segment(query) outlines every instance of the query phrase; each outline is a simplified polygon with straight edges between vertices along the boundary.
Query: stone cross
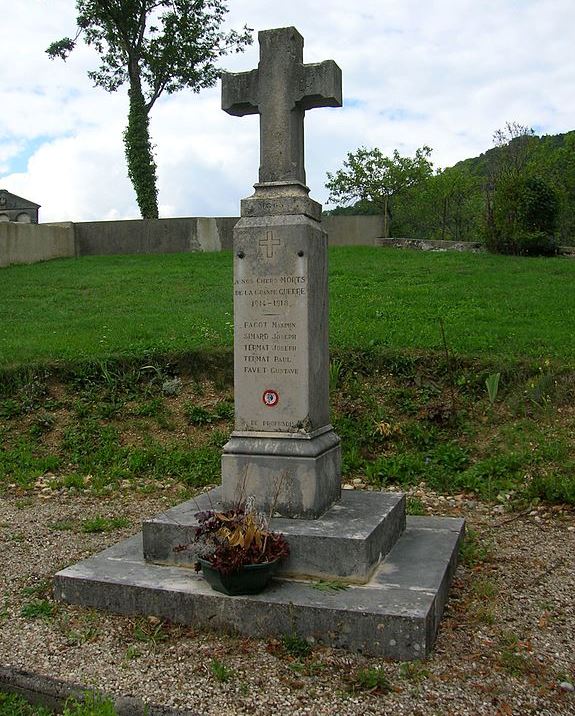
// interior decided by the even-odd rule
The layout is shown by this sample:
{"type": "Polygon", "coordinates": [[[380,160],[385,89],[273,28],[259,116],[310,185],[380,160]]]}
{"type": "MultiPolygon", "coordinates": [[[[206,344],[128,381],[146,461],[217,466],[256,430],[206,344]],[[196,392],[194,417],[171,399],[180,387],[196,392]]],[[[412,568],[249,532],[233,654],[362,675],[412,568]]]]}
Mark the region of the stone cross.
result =
{"type": "Polygon", "coordinates": [[[327,236],[320,225],[321,206],[310,198],[305,183],[303,127],[305,109],[341,105],[341,71],[333,61],[304,65],[302,36],[292,27],[259,32],[260,58],[258,70],[222,76],[222,108],[231,115],[260,114],[261,167],[254,195],[241,201],[241,217],[234,229],[234,376],[235,428],[222,453],[222,504],[230,506],[246,495],[254,496],[258,509],[291,518],[317,519],[341,497],[341,447],[329,418],[329,379],[327,260],[327,236]]]}
{"type": "Polygon", "coordinates": [[[293,26],[259,32],[260,58],[258,69],[240,73],[223,73],[222,78],[222,108],[231,115],[240,116],[260,113],[260,162],[259,183],[282,182],[299,182],[305,185],[304,152],[304,115],[306,110],[321,107],[337,107],[342,106],[341,71],[334,61],[330,60],[315,64],[303,64],[303,38],[293,26]]]}

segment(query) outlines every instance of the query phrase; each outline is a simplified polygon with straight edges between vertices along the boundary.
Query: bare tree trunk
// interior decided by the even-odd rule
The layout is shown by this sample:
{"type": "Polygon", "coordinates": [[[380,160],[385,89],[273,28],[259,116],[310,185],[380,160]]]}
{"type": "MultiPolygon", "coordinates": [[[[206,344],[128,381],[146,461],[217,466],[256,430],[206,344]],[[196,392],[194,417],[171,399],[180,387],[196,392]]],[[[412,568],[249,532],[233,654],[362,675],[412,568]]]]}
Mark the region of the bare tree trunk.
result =
{"type": "Polygon", "coordinates": [[[442,240],[445,240],[446,229],[447,217],[447,212],[448,200],[445,196],[443,200],[442,215],[442,221],[441,236],[442,240]]]}
{"type": "Polygon", "coordinates": [[[389,233],[388,210],[388,199],[387,194],[384,198],[384,209],[383,213],[384,221],[383,234],[384,232],[384,238],[389,238],[389,233]]]}

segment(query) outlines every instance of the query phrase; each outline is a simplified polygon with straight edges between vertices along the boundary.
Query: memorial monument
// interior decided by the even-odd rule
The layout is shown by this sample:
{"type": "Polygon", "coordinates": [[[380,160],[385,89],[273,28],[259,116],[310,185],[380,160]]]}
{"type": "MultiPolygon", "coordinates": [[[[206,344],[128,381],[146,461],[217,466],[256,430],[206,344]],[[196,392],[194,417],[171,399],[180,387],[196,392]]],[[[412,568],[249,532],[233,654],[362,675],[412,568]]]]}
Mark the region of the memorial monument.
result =
{"type": "Polygon", "coordinates": [[[222,108],[231,115],[260,114],[260,169],[254,195],[241,203],[241,218],[234,230],[234,322],[235,430],[224,451],[222,462],[222,495],[224,503],[233,503],[241,491],[255,496],[259,506],[267,512],[273,503],[276,512],[289,518],[320,517],[340,496],[341,474],[341,449],[329,420],[329,383],[327,257],[327,236],[321,227],[321,206],[308,197],[304,166],[304,111],[319,107],[338,107],[342,105],[341,71],[334,61],[303,65],[303,39],[294,27],[259,32],[260,58],[258,69],[239,74],[222,75],[222,108]]]}
{"type": "Polygon", "coordinates": [[[327,238],[321,227],[321,206],[309,198],[305,181],[303,128],[306,109],[341,106],[341,72],[333,61],[303,64],[303,39],[294,27],[259,32],[260,60],[257,70],[222,76],[222,107],[232,115],[260,114],[260,171],[254,194],[241,202],[241,218],[234,231],[234,324],[235,428],[222,454],[222,486],[143,522],[142,533],[55,575],[55,593],[62,600],[129,614],[151,614],[179,622],[261,636],[295,633],[322,643],[392,658],[411,659],[426,656],[432,648],[457,558],[457,549],[465,527],[461,519],[405,516],[405,495],[398,493],[341,490],[341,459],[339,439],[330,424],[328,397],[328,343],[327,238]],[[290,556],[282,565],[281,578],[260,595],[230,597],[211,590],[189,567],[196,558],[176,547],[193,541],[198,510],[225,508],[248,495],[261,510],[275,509],[271,529],[284,533],[290,544],[290,556]],[[348,582],[349,589],[327,594],[312,588],[316,579],[336,579],[348,582]]]}

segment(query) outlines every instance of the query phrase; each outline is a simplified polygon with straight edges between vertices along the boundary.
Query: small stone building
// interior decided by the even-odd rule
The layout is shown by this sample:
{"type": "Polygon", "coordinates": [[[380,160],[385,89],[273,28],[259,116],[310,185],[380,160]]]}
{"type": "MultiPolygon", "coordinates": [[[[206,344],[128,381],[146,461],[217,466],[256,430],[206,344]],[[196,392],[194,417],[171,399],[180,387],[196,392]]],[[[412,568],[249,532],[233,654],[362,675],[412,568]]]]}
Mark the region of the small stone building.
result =
{"type": "Polygon", "coordinates": [[[38,223],[38,212],[40,205],[13,194],[4,189],[0,189],[0,222],[38,223]]]}

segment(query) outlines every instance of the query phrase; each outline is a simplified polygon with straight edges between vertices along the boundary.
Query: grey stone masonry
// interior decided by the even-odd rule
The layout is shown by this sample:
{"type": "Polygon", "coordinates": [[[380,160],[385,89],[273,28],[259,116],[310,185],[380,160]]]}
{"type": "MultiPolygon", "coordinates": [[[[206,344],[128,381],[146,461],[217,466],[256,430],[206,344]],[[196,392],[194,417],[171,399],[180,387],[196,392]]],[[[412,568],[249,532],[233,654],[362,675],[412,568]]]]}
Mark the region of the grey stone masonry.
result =
{"type": "Polygon", "coordinates": [[[294,27],[261,31],[258,36],[260,47],[260,61],[257,69],[240,73],[224,73],[222,77],[222,108],[230,114],[240,116],[260,113],[260,182],[305,182],[304,155],[304,112],[315,107],[338,107],[342,105],[341,69],[331,60],[316,64],[303,65],[303,38],[294,27]]]}
{"type": "MultiPolygon", "coordinates": [[[[405,528],[405,495],[397,493],[356,491],[344,491],[341,501],[331,507],[320,519],[296,520],[285,518],[272,518],[271,529],[285,534],[290,546],[290,557],[280,565],[280,576],[321,579],[344,579],[349,582],[364,583],[370,579],[381,558],[389,552],[405,528]]],[[[221,509],[221,491],[217,488],[143,522],[143,551],[145,560],[158,564],[192,567],[197,558],[191,550],[178,547],[192,544],[198,522],[195,516],[198,512],[211,509],[221,509]]]]}
{"type": "Polygon", "coordinates": [[[458,547],[464,531],[463,519],[408,517],[405,531],[366,584],[354,586],[338,591],[316,589],[317,583],[304,580],[277,579],[260,595],[232,597],[213,591],[201,576],[191,568],[150,564],[142,558],[142,534],[133,537],[58,573],[55,577],[54,589],[56,598],[67,602],[129,615],[148,614],[192,626],[265,638],[295,634],[310,641],[381,657],[403,660],[424,658],[430,654],[436,636],[452,576],[456,566],[458,547]]]}
{"type": "Polygon", "coordinates": [[[320,225],[321,205],[310,199],[305,185],[303,129],[304,112],[312,107],[341,106],[341,73],[334,61],[303,65],[303,37],[292,27],[259,32],[260,60],[257,71],[222,76],[222,106],[230,115],[260,114],[261,145],[260,183],[256,184],[254,195],[242,201],[241,218],[234,230],[234,323],[235,429],[222,457],[222,501],[228,506],[252,494],[259,508],[267,512],[273,506],[280,516],[303,519],[318,518],[340,497],[341,455],[339,440],[329,423],[327,263],[327,236],[320,225]]]}
{"type": "Polygon", "coordinates": [[[222,454],[222,486],[144,521],[142,533],[55,575],[55,595],[63,601],[122,613],[154,615],[185,624],[261,637],[297,634],[310,641],[393,659],[415,659],[427,656],[433,646],[464,531],[463,519],[406,517],[404,494],[366,491],[341,491],[341,444],[330,423],[328,330],[327,237],[320,224],[321,206],[308,197],[303,162],[303,118],[306,108],[341,105],[341,75],[335,63],[302,64],[303,39],[293,27],[259,33],[261,53],[258,70],[223,77],[223,108],[235,115],[259,113],[262,130],[260,180],[252,197],[242,200],[241,217],[234,230],[234,348],[235,426],[222,454]],[[291,551],[275,581],[258,596],[228,596],[212,590],[203,577],[190,568],[195,560],[192,550],[176,549],[194,541],[197,512],[208,509],[222,510],[253,496],[256,508],[271,516],[271,528],[286,535],[291,551]],[[317,580],[339,580],[342,590],[318,590],[317,580]]]}

